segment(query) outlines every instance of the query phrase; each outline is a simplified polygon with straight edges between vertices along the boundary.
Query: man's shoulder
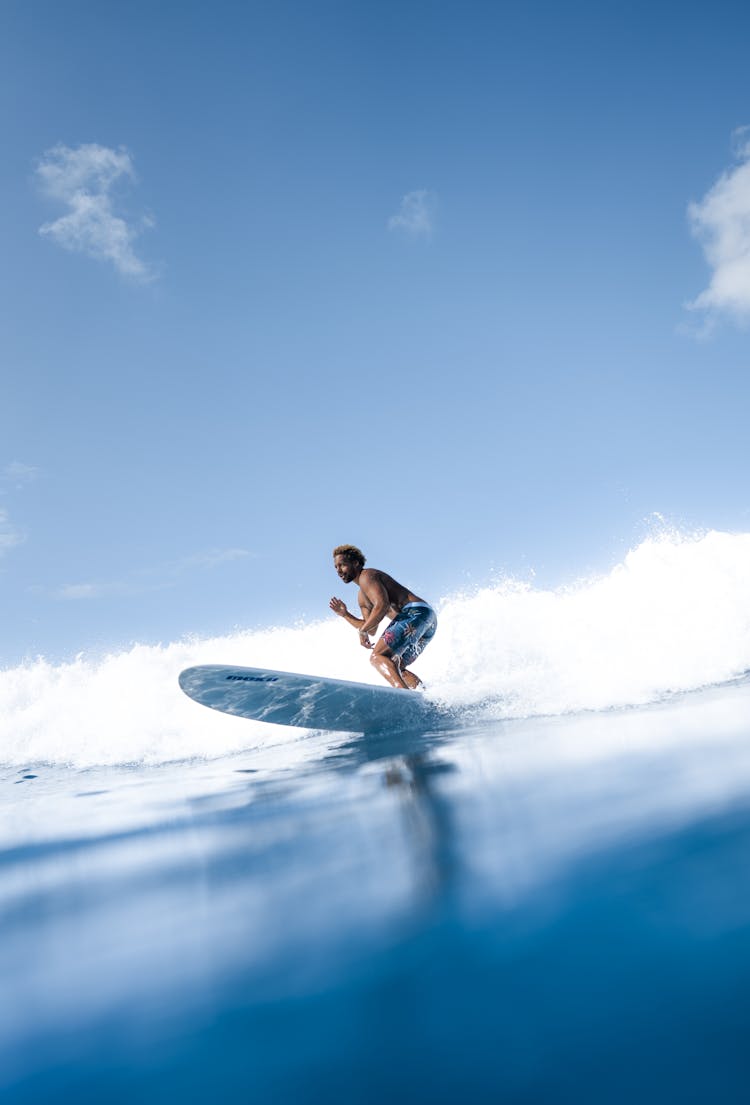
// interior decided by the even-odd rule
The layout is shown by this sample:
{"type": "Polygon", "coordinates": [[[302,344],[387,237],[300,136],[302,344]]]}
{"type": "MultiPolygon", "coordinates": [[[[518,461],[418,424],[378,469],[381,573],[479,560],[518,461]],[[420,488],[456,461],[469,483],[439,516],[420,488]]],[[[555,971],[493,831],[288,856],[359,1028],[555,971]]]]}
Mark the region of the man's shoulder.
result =
{"type": "Polygon", "coordinates": [[[386,586],[386,589],[392,582],[391,577],[383,571],[376,568],[363,568],[361,572],[358,580],[360,587],[378,583],[386,586]]]}
{"type": "Polygon", "coordinates": [[[366,581],[390,581],[391,577],[385,572],[379,569],[370,567],[371,568],[363,568],[360,574],[360,580],[364,579],[366,581]]]}

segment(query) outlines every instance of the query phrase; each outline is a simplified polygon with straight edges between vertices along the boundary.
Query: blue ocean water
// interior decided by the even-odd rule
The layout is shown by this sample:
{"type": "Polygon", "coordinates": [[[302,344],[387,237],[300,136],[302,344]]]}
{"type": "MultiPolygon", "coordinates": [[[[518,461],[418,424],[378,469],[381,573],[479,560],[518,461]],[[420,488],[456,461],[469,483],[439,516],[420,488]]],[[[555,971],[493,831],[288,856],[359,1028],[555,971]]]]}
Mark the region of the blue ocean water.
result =
{"type": "Polygon", "coordinates": [[[671,534],[643,542],[610,575],[551,593],[511,579],[442,600],[439,635],[419,663],[431,695],[456,707],[456,726],[448,732],[336,736],[259,726],[205,710],[180,695],[175,676],[188,663],[229,661],[369,679],[354,638],[338,620],[127,651],[56,666],[40,660],[0,672],[0,1095],[7,1102],[97,1101],[383,1102],[746,1102],[750,1085],[747,1039],[750,1008],[750,537],[712,533],[689,538],[671,534]]]}

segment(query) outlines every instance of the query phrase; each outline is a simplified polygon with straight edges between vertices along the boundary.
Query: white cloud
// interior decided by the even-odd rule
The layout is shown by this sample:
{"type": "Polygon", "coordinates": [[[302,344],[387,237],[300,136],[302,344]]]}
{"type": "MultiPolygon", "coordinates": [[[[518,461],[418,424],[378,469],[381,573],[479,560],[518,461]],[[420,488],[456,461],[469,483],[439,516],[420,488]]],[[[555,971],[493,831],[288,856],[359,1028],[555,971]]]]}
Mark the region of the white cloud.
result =
{"type": "Polygon", "coordinates": [[[433,231],[437,204],[435,195],[427,190],[421,189],[407,193],[403,196],[398,214],[391,216],[388,221],[388,229],[393,230],[401,230],[413,237],[430,237],[433,231]]]}
{"type": "Polygon", "coordinates": [[[745,126],[733,132],[733,144],[737,164],[724,172],[700,201],[689,205],[688,214],[693,235],[701,242],[706,259],[713,271],[708,287],[686,306],[691,310],[706,311],[710,320],[724,313],[741,322],[750,321],[750,127],[745,126]]]}
{"type": "Polygon", "coordinates": [[[110,584],[82,583],[84,584],[64,584],[54,592],[54,597],[63,600],[75,600],[96,598],[108,594],[129,592],[122,585],[110,584]]]}
{"type": "MultiPolygon", "coordinates": [[[[11,491],[17,491],[37,476],[38,469],[15,460],[0,470],[0,495],[6,496],[11,491]]],[[[8,551],[26,541],[26,536],[11,520],[7,510],[0,508],[0,558],[8,551]]]]}
{"type": "Polygon", "coordinates": [[[40,227],[39,233],[68,250],[83,253],[98,260],[110,261],[122,275],[144,282],[154,279],[152,269],[137,257],[133,248],[134,241],[142,229],[153,225],[153,219],[145,217],[136,225],[115,213],[112,191],[115,184],[123,178],[134,182],[135,176],[131,155],[124,147],[117,150],[94,144],[84,144],[74,148],[59,144],[44,153],[35,170],[42,192],[68,206],[68,213],[40,227]]]}
{"type": "Polygon", "coordinates": [[[111,596],[127,596],[144,594],[175,587],[186,572],[197,569],[213,568],[251,555],[247,550],[236,548],[223,550],[217,549],[190,555],[156,569],[146,570],[135,574],[130,578],[123,581],[67,583],[53,590],[52,595],[55,599],[66,601],[88,600],[111,596]]]}
{"type": "Polygon", "coordinates": [[[19,529],[12,524],[6,511],[0,509],[0,557],[10,549],[20,544],[26,539],[19,529]]]}
{"type": "Polygon", "coordinates": [[[2,470],[1,476],[2,482],[12,483],[17,491],[37,477],[39,471],[36,467],[17,461],[13,461],[2,470]]]}
{"type": "Polygon", "coordinates": [[[193,554],[173,563],[170,567],[176,573],[187,569],[198,568],[212,568],[218,565],[249,556],[249,551],[241,548],[230,548],[225,550],[215,549],[202,553],[193,554]]]}

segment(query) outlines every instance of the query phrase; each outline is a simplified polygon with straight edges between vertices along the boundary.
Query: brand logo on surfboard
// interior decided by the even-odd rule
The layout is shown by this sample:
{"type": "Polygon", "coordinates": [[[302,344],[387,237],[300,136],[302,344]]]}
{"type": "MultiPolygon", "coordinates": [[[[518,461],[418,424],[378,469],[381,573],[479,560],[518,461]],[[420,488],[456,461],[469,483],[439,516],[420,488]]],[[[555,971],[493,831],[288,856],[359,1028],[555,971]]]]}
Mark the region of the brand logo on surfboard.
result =
{"type": "Polygon", "coordinates": [[[226,680],[231,681],[262,682],[273,682],[278,681],[278,676],[272,676],[250,675],[230,674],[225,677],[226,680]]]}

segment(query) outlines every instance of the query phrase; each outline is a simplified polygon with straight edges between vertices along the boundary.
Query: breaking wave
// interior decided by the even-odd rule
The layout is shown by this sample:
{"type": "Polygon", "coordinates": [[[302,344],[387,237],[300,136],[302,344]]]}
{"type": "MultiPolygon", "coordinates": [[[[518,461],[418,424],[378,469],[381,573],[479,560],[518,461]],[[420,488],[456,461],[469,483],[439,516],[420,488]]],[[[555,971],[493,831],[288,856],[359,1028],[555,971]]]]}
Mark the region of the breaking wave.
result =
{"type": "MultiPolygon", "coordinates": [[[[440,631],[415,668],[428,684],[428,693],[448,704],[469,709],[481,703],[496,717],[526,717],[640,705],[670,694],[728,681],[750,670],[750,535],[711,532],[694,537],[671,533],[644,539],[609,574],[550,591],[512,579],[498,580],[472,592],[449,595],[437,604],[440,631]]],[[[83,767],[96,764],[147,764],[223,755],[258,745],[299,739],[301,734],[214,713],[186,699],[176,684],[179,671],[199,662],[261,666],[378,683],[350,628],[333,616],[315,623],[184,640],[165,645],[141,645],[95,658],[83,655],[70,662],[53,664],[42,658],[0,672],[0,762],[13,766],[43,762],[83,767]]]]}

